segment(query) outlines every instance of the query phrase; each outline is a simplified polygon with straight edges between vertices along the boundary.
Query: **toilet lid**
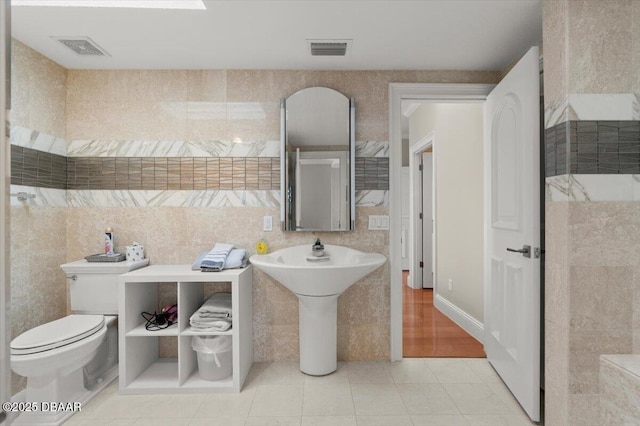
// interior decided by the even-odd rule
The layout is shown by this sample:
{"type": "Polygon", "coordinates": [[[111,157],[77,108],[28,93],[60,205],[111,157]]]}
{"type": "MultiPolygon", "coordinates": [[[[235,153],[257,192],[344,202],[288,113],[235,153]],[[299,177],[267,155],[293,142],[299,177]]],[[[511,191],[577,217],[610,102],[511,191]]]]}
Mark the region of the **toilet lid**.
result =
{"type": "Polygon", "coordinates": [[[42,352],[70,344],[76,342],[96,333],[104,327],[104,317],[101,315],[69,315],[69,316],[44,324],[27,331],[14,339],[11,343],[11,355],[24,355],[42,352]]]}

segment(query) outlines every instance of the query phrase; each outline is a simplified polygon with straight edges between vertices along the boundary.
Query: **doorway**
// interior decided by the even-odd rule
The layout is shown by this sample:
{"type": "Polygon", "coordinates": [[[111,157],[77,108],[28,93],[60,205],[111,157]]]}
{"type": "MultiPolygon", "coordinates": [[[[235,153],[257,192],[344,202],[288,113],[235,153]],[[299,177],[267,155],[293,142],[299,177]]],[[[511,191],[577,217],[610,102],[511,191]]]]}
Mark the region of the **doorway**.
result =
{"type": "Polygon", "coordinates": [[[412,241],[409,247],[409,268],[403,274],[403,357],[485,357],[482,343],[457,324],[455,312],[463,311],[482,315],[483,257],[482,213],[482,190],[482,103],[413,102],[414,108],[403,108],[403,113],[409,116],[407,152],[405,156],[408,161],[409,189],[403,188],[403,195],[409,198],[409,234],[412,241]],[[442,178],[442,185],[438,185],[438,178],[442,178]],[[437,219],[439,210],[443,220],[437,219]]]}

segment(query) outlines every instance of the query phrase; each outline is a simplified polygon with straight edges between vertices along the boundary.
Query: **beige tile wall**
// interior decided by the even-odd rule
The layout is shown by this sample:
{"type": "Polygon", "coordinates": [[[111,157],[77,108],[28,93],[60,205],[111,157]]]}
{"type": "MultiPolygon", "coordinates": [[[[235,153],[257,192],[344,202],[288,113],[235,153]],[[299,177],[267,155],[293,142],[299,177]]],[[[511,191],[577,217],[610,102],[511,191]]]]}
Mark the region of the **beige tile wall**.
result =
{"type": "MultiPolygon", "coordinates": [[[[637,241],[640,207],[638,202],[546,202],[545,342],[546,413],[545,425],[599,425],[599,355],[606,353],[640,353],[640,256],[640,245],[637,241]]],[[[569,94],[640,93],[640,2],[633,0],[625,1],[544,0],[543,5],[543,19],[545,108],[557,107],[569,94]]]]}
{"type": "Polygon", "coordinates": [[[634,236],[640,231],[640,204],[633,202],[546,202],[546,250],[545,300],[546,425],[600,425],[599,396],[599,358],[601,354],[620,354],[639,353],[638,333],[640,321],[640,244],[634,236]]]}
{"type": "Polygon", "coordinates": [[[543,34],[545,73],[545,103],[549,105],[563,100],[569,94],[634,93],[640,97],[640,3],[636,0],[544,0],[543,5],[543,34]]]}
{"type": "MultiPolygon", "coordinates": [[[[440,82],[495,83],[499,80],[500,72],[416,71],[285,71],[281,70],[177,71],[114,71],[68,70],[68,108],[67,131],[68,139],[153,139],[252,140],[279,140],[280,99],[308,86],[328,86],[356,100],[356,140],[388,140],[388,82],[440,82]]],[[[307,233],[262,232],[262,216],[268,214],[278,219],[280,210],[254,207],[236,208],[70,208],[67,219],[68,261],[100,249],[102,230],[108,226],[115,227],[117,249],[135,240],[144,244],[152,263],[191,263],[198,251],[208,249],[217,241],[231,242],[254,252],[255,243],[263,234],[273,250],[295,244],[311,244],[315,236],[307,233]]],[[[339,299],[338,357],[342,360],[386,359],[389,355],[389,274],[387,265],[346,291],[339,299]]],[[[259,270],[254,275],[254,326],[255,360],[294,360],[298,358],[298,304],[294,295],[259,270]]],[[[318,233],[325,243],[343,245],[388,255],[388,232],[368,232],[366,220],[369,214],[388,214],[388,207],[357,208],[358,224],[355,233],[318,233]]],[[[170,346],[161,351],[167,356],[175,355],[170,346]]]]}
{"type": "Polygon", "coordinates": [[[172,71],[68,70],[67,121],[68,140],[95,139],[208,140],[215,139],[230,140],[237,137],[247,140],[280,140],[280,99],[288,96],[305,87],[322,86],[333,88],[356,100],[356,140],[388,140],[388,82],[426,82],[495,83],[499,80],[500,72],[424,71],[350,71],[218,70],[172,71]]]}
{"type": "MultiPolygon", "coordinates": [[[[67,310],[66,277],[58,266],[66,261],[66,209],[62,207],[33,207],[26,204],[10,208],[11,259],[11,305],[10,310],[12,338],[31,328],[64,316],[67,310]]],[[[12,40],[12,102],[10,114],[11,124],[22,126],[65,139],[65,107],[67,70],[18,41],[12,40]]],[[[12,394],[18,393],[26,384],[25,378],[12,374],[12,394]]]]}

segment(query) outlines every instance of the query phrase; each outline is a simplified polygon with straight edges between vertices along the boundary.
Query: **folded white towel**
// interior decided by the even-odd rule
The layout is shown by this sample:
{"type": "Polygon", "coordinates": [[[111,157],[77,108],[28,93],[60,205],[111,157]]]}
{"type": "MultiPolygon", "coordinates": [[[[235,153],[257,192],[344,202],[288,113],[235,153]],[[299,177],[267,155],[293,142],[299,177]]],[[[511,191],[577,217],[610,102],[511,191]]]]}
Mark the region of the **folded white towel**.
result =
{"type": "Polygon", "coordinates": [[[232,327],[232,323],[231,319],[221,319],[223,318],[213,320],[211,319],[202,319],[196,318],[197,313],[190,318],[190,324],[192,328],[196,331],[226,331],[232,327]]]}
{"type": "Polygon", "coordinates": [[[205,257],[200,265],[202,270],[213,271],[220,271],[224,268],[227,257],[231,251],[234,247],[232,244],[216,243],[214,247],[205,257]]]}
{"type": "Polygon", "coordinates": [[[232,300],[231,293],[226,293],[220,292],[214,294],[206,300],[196,313],[199,317],[204,318],[224,318],[232,316],[232,300]]]}

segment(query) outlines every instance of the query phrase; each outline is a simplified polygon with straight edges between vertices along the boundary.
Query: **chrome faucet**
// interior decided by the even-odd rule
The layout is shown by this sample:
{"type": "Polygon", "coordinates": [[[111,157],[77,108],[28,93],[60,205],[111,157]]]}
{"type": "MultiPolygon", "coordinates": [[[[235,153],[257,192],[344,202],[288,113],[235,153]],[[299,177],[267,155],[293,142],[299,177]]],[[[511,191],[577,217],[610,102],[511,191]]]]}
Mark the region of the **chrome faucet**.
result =
{"type": "Polygon", "coordinates": [[[321,257],[324,256],[324,246],[321,242],[320,238],[317,238],[315,242],[312,247],[312,252],[313,256],[317,257],[321,257]]]}

